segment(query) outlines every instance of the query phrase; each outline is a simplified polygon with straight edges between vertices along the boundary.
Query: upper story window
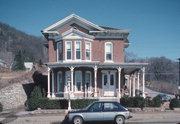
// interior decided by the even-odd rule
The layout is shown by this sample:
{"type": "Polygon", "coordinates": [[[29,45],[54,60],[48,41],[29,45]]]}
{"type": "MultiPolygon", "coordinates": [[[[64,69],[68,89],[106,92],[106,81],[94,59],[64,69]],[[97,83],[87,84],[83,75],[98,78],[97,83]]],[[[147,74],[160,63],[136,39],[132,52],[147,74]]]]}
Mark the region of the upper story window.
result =
{"type": "Polygon", "coordinates": [[[65,46],[66,44],[65,48],[66,56],[66,60],[72,60],[72,42],[70,41],[66,41],[66,42],[65,46]]]}
{"type": "Polygon", "coordinates": [[[57,61],[59,61],[63,59],[62,48],[62,42],[58,42],[57,45],[57,61]]]}
{"type": "Polygon", "coordinates": [[[86,49],[85,47],[86,51],[86,60],[91,60],[91,42],[86,42],[86,49]]]}
{"type": "Polygon", "coordinates": [[[76,41],[75,46],[75,51],[76,49],[75,54],[76,60],[80,60],[81,58],[81,47],[82,49],[81,45],[81,41],[76,41]]]}
{"type": "Polygon", "coordinates": [[[105,45],[105,61],[112,61],[113,59],[113,44],[110,42],[106,42],[105,45]]]}

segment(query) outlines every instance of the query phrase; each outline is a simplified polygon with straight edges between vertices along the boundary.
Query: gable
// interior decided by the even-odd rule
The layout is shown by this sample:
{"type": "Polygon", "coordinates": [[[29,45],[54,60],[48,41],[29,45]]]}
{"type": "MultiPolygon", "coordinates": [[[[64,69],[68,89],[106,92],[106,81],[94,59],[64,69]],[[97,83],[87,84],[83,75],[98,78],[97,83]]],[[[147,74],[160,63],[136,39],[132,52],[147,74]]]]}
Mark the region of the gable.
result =
{"type": "Polygon", "coordinates": [[[92,23],[92,22],[86,20],[74,14],[71,14],[71,15],[67,17],[52,25],[41,31],[44,33],[48,33],[50,30],[50,32],[53,31],[57,31],[61,30],[66,27],[70,25],[75,24],[79,25],[84,28],[90,31],[94,30],[96,31],[100,31],[104,30],[104,29],[97,25],[92,23]]]}
{"type": "Polygon", "coordinates": [[[67,39],[82,39],[93,40],[94,38],[94,36],[88,34],[80,31],[76,29],[72,28],[71,29],[66,31],[67,32],[64,32],[61,34],[54,36],[55,35],[50,35],[49,37],[50,39],[54,39],[56,41],[67,39]]]}

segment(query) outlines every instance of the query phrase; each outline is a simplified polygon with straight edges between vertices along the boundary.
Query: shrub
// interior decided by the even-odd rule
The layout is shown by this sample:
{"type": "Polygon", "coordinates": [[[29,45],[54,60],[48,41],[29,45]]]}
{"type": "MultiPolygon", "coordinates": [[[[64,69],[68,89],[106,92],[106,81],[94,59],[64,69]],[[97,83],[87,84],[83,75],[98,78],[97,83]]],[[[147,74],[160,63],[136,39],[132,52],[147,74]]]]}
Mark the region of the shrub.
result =
{"type": "Polygon", "coordinates": [[[162,100],[160,96],[158,95],[152,99],[150,103],[150,106],[153,107],[160,107],[162,102],[162,100]]]}
{"type": "Polygon", "coordinates": [[[96,99],[75,99],[77,100],[73,100],[72,99],[71,104],[72,109],[81,109],[86,107],[90,104],[98,100],[96,99]]]}
{"type": "Polygon", "coordinates": [[[170,106],[169,104],[170,109],[179,108],[180,108],[180,100],[174,98],[174,100],[173,98],[170,102],[170,106]]]}
{"type": "Polygon", "coordinates": [[[134,97],[130,97],[124,96],[126,97],[122,97],[120,100],[120,102],[123,106],[128,107],[136,107],[143,108],[144,106],[144,102],[145,104],[144,98],[139,96],[134,97]]]}
{"type": "Polygon", "coordinates": [[[125,106],[126,107],[130,107],[129,104],[129,97],[127,96],[125,96],[121,98],[120,101],[121,105],[125,106]]]}
{"type": "Polygon", "coordinates": [[[30,98],[26,101],[25,105],[26,104],[29,110],[34,110],[38,108],[40,108],[41,105],[42,107],[41,103],[42,105],[41,99],[44,99],[42,98],[46,99],[45,98],[43,94],[43,91],[40,86],[35,86],[33,90],[30,95],[30,98]]]}
{"type": "Polygon", "coordinates": [[[0,102],[0,112],[2,112],[3,108],[3,106],[0,102]]]}
{"type": "Polygon", "coordinates": [[[43,98],[43,95],[42,90],[40,86],[35,86],[32,92],[31,93],[30,98],[34,98],[38,99],[43,98]]]}
{"type": "Polygon", "coordinates": [[[138,107],[142,109],[143,109],[144,105],[145,105],[145,101],[143,97],[137,96],[138,97],[133,97],[133,107],[138,107]]]}

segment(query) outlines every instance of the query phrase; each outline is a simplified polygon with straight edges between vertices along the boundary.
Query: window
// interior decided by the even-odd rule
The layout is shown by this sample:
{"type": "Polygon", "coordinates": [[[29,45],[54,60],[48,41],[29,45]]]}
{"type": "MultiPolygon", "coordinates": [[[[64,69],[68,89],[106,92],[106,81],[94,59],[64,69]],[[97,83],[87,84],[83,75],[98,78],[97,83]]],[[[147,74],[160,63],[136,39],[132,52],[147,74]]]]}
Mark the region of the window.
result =
{"type": "Polygon", "coordinates": [[[82,72],[80,71],[75,71],[75,79],[76,91],[82,91],[82,86],[81,88],[82,84],[82,72]]]}
{"type": "Polygon", "coordinates": [[[70,83],[69,85],[70,87],[70,91],[72,91],[71,87],[71,75],[70,71],[66,71],[66,91],[68,91],[68,83],[70,83]]]}
{"type": "Polygon", "coordinates": [[[104,111],[117,111],[119,107],[113,103],[104,103],[104,111]]]}
{"type": "Polygon", "coordinates": [[[110,85],[114,85],[114,75],[112,73],[110,76],[110,85]]]}
{"type": "Polygon", "coordinates": [[[57,61],[59,61],[63,59],[62,50],[62,42],[58,42],[57,45],[57,61]]]}
{"type": "Polygon", "coordinates": [[[81,41],[76,41],[75,47],[76,49],[76,54],[75,52],[76,56],[76,60],[80,60],[81,58],[81,41]]]}
{"type": "Polygon", "coordinates": [[[108,61],[112,61],[113,59],[113,44],[111,42],[107,42],[106,44],[105,42],[105,60],[108,61]]]}
{"type": "Polygon", "coordinates": [[[60,70],[57,74],[57,92],[63,92],[63,88],[62,79],[62,72],[60,70]]]}
{"type": "Polygon", "coordinates": [[[86,83],[85,81],[86,85],[87,91],[91,91],[91,72],[89,71],[88,70],[85,74],[85,79],[86,83]]]}
{"type": "Polygon", "coordinates": [[[106,73],[104,76],[104,85],[107,85],[107,78],[108,78],[106,73]]]}
{"type": "Polygon", "coordinates": [[[86,42],[86,60],[91,60],[91,42],[86,42]]]}
{"type": "Polygon", "coordinates": [[[72,60],[72,42],[70,41],[66,41],[66,60],[72,60]]]}
{"type": "Polygon", "coordinates": [[[103,107],[102,103],[95,103],[88,109],[92,112],[98,112],[102,111],[102,107],[103,107]]]}

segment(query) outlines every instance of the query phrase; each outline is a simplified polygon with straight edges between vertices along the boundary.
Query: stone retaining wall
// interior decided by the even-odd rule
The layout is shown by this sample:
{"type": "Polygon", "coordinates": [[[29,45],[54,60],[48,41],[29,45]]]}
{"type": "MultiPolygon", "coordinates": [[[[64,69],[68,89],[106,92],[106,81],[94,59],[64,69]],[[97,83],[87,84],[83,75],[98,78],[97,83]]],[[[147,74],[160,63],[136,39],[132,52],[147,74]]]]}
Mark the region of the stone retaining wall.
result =
{"type": "Polygon", "coordinates": [[[142,109],[140,108],[128,108],[130,111],[135,113],[136,112],[158,112],[162,111],[160,112],[165,111],[165,109],[160,107],[146,107],[142,109]]]}
{"type": "Polygon", "coordinates": [[[23,84],[28,84],[28,81],[24,81],[26,82],[21,83],[23,82],[19,83],[15,83],[1,89],[0,90],[0,102],[2,103],[3,107],[3,109],[10,109],[17,108],[21,106],[24,106],[26,99],[27,101],[27,96],[25,90],[23,86],[23,84]]]}

